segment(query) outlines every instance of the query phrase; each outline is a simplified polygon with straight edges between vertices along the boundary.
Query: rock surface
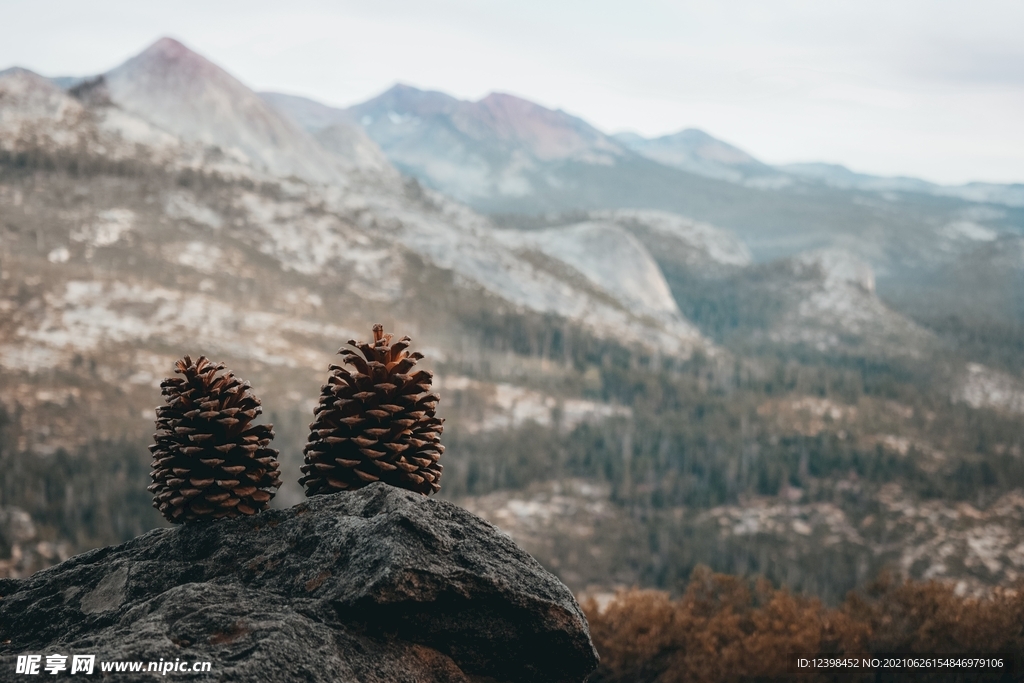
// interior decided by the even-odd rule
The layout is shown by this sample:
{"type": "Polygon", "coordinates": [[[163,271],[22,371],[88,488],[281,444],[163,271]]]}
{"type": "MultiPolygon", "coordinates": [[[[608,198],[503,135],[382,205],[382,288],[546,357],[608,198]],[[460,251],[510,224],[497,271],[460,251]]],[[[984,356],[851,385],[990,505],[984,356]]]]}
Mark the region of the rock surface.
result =
{"type": "MultiPolygon", "coordinates": [[[[97,666],[103,661],[211,661],[209,674],[188,674],[190,680],[257,681],[449,682],[474,681],[583,681],[598,663],[585,619],[570,591],[495,527],[454,505],[376,483],[356,492],[316,497],[292,508],[229,521],[155,530],[122,545],[90,551],[22,580],[0,579],[0,679],[15,678],[15,654],[46,654],[96,654],[97,666]]],[[[152,680],[153,673],[117,673],[117,680],[152,680]]]]}

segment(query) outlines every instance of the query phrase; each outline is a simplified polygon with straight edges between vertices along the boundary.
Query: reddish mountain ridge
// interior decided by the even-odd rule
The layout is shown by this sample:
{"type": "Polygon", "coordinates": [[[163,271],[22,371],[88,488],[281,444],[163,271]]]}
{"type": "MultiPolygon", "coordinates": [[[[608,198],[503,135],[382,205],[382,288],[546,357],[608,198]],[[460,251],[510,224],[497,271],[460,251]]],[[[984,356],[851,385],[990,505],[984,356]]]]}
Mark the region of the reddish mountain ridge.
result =
{"type": "Polygon", "coordinates": [[[368,127],[385,123],[400,126],[423,119],[445,117],[454,129],[476,142],[507,144],[509,150],[524,151],[541,160],[604,158],[608,162],[623,152],[622,148],[605,135],[582,120],[559,110],[551,110],[524,99],[503,93],[493,93],[476,102],[458,100],[442,93],[426,92],[404,85],[397,85],[379,97],[349,109],[351,113],[368,127]]]}

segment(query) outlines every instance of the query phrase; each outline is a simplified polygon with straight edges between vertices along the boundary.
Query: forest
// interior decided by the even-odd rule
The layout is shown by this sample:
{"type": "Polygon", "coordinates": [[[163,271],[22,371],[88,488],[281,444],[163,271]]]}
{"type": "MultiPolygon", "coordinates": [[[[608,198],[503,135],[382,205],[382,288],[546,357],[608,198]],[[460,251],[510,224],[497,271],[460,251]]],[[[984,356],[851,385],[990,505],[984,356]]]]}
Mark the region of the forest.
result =
{"type": "MultiPolygon", "coordinates": [[[[467,374],[485,381],[495,371],[486,360],[510,353],[524,361],[540,357],[560,366],[557,380],[540,373],[519,378],[523,385],[629,407],[631,416],[577,424],[572,430],[529,422],[503,430],[478,432],[464,427],[460,419],[474,398],[455,392],[442,399],[441,414],[448,416],[442,497],[457,501],[501,491],[519,491],[545,482],[580,479],[608,485],[611,503],[638,534],[599,540],[611,549],[629,543],[629,573],[640,587],[679,592],[697,566],[707,565],[718,571],[765,576],[779,585],[810,592],[833,605],[886,569],[891,558],[873,556],[862,548],[809,546],[799,557],[789,557],[785,539],[766,536],[721,538],[709,514],[756,500],[781,500],[794,493],[802,506],[831,505],[839,509],[866,540],[880,544],[899,542],[878,495],[895,484],[916,505],[938,500],[949,507],[964,503],[983,510],[1020,486],[1024,478],[1021,425],[1014,416],[953,401],[942,391],[941,362],[934,359],[889,359],[785,353],[762,347],[757,355],[709,358],[698,353],[684,362],[672,361],[594,338],[583,331],[539,315],[499,315],[484,308],[468,308],[459,323],[465,335],[483,354],[461,361],[457,355],[436,366],[438,374],[467,374]],[[821,401],[829,409],[812,429],[781,409],[793,401],[821,401]],[[892,432],[908,439],[901,450],[873,436],[892,432]]],[[[149,474],[147,439],[138,435],[111,442],[91,442],[80,449],[43,455],[19,450],[13,428],[18,416],[0,413],[0,462],[5,473],[0,494],[5,503],[26,510],[38,525],[41,539],[69,541],[76,550],[126,540],[160,523],[145,490],[149,474]]],[[[277,424],[283,448],[298,450],[307,416],[278,409],[267,414],[277,424]]],[[[1019,337],[1008,334],[972,340],[995,357],[1007,355],[1019,337]]],[[[946,334],[965,334],[951,326],[946,334]]]]}

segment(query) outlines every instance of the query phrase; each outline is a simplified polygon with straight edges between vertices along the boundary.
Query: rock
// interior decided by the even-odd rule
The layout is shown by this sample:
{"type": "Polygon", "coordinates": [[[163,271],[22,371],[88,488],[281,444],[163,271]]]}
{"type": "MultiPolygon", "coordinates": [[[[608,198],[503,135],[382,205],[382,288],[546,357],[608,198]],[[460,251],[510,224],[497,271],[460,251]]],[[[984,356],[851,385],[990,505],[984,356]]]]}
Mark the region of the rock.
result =
{"type": "MultiPolygon", "coordinates": [[[[288,510],[272,510],[253,517],[151,531],[122,545],[89,551],[25,579],[0,579],[0,672],[13,672],[17,654],[50,654],[95,654],[97,665],[109,661],[211,661],[209,674],[189,674],[190,680],[338,682],[583,681],[598,663],[585,618],[569,590],[495,527],[452,504],[376,483],[358,491],[316,497],[288,510]]],[[[152,680],[153,673],[117,673],[118,681],[152,680]]]]}

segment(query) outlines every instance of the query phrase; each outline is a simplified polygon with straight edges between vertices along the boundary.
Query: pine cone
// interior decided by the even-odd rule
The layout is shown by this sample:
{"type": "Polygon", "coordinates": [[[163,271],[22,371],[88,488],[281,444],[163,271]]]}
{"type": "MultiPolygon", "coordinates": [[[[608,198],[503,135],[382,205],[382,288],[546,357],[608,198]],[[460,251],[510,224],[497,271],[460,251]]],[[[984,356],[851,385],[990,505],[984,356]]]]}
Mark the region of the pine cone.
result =
{"type": "Polygon", "coordinates": [[[422,354],[406,352],[412,340],[408,336],[391,345],[392,335],[384,333],[382,324],[373,325],[373,344],[348,342],[362,353],[346,348],[339,349],[345,364],[353,366],[355,372],[333,364],[328,382],[323,388],[305,451],[305,462],[299,483],[305,486],[307,496],[359,488],[378,480],[427,495],[438,491],[443,467],[438,461],[445,448],[439,443],[444,421],[434,416],[439,396],[430,392],[432,373],[422,370],[410,372],[422,354]]]}
{"type": "Polygon", "coordinates": [[[194,363],[188,355],[175,363],[175,372],[183,377],[170,377],[160,384],[168,403],[156,409],[156,444],[149,447],[153,454],[152,484],[147,489],[154,494],[154,505],[171,523],[178,523],[254,514],[265,509],[280,485],[277,451],[267,447],[274,436],[272,425],[249,425],[262,411],[260,401],[252,392],[248,382],[242,382],[230,372],[218,374],[225,367],[201,357],[194,363]]]}

